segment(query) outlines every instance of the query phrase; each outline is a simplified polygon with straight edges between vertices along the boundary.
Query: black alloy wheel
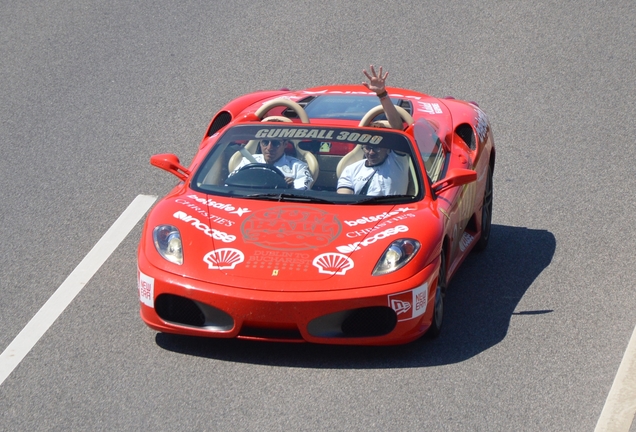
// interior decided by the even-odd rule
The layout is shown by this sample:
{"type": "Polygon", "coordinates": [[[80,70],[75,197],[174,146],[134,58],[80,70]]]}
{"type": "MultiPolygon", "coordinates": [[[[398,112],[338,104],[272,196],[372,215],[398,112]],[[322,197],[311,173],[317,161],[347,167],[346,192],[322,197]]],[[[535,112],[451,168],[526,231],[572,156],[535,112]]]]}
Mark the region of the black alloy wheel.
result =
{"type": "Polygon", "coordinates": [[[493,187],[492,170],[489,165],[487,176],[486,186],[483,200],[481,224],[481,236],[475,246],[475,250],[480,251],[484,250],[487,246],[490,238],[492,220],[493,198],[493,187]]]}
{"type": "Polygon", "coordinates": [[[441,260],[439,272],[434,303],[434,310],[433,319],[431,325],[426,334],[429,339],[437,338],[440,334],[443,321],[444,305],[444,299],[447,285],[446,268],[446,257],[445,252],[443,249],[440,258],[441,260]]]}

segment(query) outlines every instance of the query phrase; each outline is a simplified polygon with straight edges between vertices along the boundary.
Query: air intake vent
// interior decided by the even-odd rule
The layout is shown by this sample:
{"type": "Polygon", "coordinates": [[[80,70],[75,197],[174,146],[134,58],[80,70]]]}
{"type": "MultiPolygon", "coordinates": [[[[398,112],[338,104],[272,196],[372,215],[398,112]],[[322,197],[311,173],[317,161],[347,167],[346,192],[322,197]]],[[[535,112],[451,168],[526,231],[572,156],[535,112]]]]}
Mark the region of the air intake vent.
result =
{"type": "Polygon", "coordinates": [[[160,318],[166,321],[186,325],[198,327],[203,327],[205,323],[205,317],[203,313],[199,308],[194,301],[183,297],[169,294],[163,294],[158,296],[155,302],[155,309],[160,318]]]}
{"type": "Polygon", "coordinates": [[[403,99],[400,99],[397,105],[404,109],[411,115],[413,115],[413,107],[411,101],[403,99]]]}
{"type": "MultiPolygon", "coordinates": [[[[295,111],[296,110],[294,110],[290,108],[286,108],[282,113],[282,115],[290,119],[299,118],[299,117],[295,111]]],[[[304,109],[311,101],[312,101],[317,97],[315,96],[308,96],[296,102],[304,109]]]]}
{"type": "Polygon", "coordinates": [[[308,332],[313,336],[327,338],[349,338],[362,337],[383,336],[393,331],[397,323],[397,316],[394,310],[388,307],[380,306],[348,310],[334,313],[322,316],[315,319],[310,322],[307,327],[308,332]]]}
{"type": "Polygon", "coordinates": [[[212,122],[207,134],[208,137],[212,135],[225,126],[231,122],[232,118],[230,113],[226,111],[222,111],[216,116],[212,122]]]}
{"type": "Polygon", "coordinates": [[[455,130],[456,134],[459,135],[469,148],[473,151],[476,147],[476,142],[475,135],[472,128],[469,124],[463,123],[458,126],[455,130]]]}
{"type": "Polygon", "coordinates": [[[381,336],[389,333],[394,329],[397,322],[397,317],[393,309],[386,307],[369,307],[355,310],[342,322],[342,331],[345,337],[358,337],[381,336]]]}

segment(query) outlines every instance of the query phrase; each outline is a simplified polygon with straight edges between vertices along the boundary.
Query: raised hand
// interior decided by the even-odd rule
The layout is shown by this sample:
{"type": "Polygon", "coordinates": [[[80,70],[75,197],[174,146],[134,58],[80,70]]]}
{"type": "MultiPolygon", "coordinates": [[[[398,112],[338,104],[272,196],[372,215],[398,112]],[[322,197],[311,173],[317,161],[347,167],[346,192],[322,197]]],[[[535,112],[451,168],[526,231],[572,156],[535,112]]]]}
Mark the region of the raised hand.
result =
{"type": "Polygon", "coordinates": [[[388,72],[383,74],[383,69],[381,65],[377,74],[373,65],[370,66],[371,75],[365,70],[362,71],[369,81],[361,83],[370,90],[378,94],[382,94],[385,90],[385,81],[388,76],[388,72]]]}

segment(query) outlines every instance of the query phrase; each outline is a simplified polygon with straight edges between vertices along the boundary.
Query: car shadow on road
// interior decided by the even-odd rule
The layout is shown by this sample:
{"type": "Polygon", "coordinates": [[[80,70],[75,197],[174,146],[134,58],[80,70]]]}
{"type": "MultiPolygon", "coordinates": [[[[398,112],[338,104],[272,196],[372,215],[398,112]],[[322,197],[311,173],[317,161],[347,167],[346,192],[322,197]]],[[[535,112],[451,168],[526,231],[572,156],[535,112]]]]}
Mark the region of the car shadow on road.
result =
{"type": "Polygon", "coordinates": [[[291,344],[188,337],[158,333],[155,341],[161,348],[175,352],[225,361],[287,367],[365,369],[423,367],[457,363],[466,360],[495,345],[505,339],[512,315],[538,315],[553,312],[549,309],[516,311],[517,304],[536,278],[551,263],[556,247],[556,238],[548,231],[498,225],[493,225],[489,246],[483,253],[471,253],[451,282],[446,296],[444,324],[440,337],[434,340],[424,337],[410,344],[388,347],[354,347],[307,344],[291,344]]]}

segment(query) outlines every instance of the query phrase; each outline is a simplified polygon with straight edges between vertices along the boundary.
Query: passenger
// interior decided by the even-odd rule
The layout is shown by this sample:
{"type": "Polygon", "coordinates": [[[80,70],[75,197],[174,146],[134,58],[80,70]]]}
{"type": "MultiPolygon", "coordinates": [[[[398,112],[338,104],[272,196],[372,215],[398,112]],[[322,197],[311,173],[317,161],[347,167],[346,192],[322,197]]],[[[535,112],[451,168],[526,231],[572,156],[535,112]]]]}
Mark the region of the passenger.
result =
{"type": "MultiPolygon", "coordinates": [[[[284,176],[289,187],[301,190],[307,190],[313,181],[311,173],[306,163],[298,159],[285,154],[286,141],[277,140],[263,139],[259,143],[261,154],[254,154],[253,156],[256,162],[269,164],[275,166],[284,176]]],[[[241,167],[253,163],[244,157],[236,169],[230,175],[235,174],[241,167]]]]}
{"type": "MultiPolygon", "coordinates": [[[[362,146],[364,159],[350,165],[344,169],[338,181],[337,192],[344,194],[359,194],[372,196],[403,195],[407,193],[409,170],[409,156],[394,152],[389,149],[371,144],[362,146]]],[[[373,65],[370,65],[371,74],[363,70],[364,75],[368,78],[369,82],[362,82],[368,89],[375,92],[380,100],[390,125],[394,129],[403,130],[402,119],[389,97],[385,88],[385,82],[389,72],[383,73],[382,66],[377,74],[373,65]]],[[[381,122],[376,122],[372,126],[384,127],[381,122]]]]}
{"type": "Polygon", "coordinates": [[[344,194],[357,194],[373,196],[400,195],[406,194],[408,185],[409,165],[409,157],[376,145],[362,145],[364,159],[350,165],[344,169],[338,181],[337,192],[344,194]]]}

